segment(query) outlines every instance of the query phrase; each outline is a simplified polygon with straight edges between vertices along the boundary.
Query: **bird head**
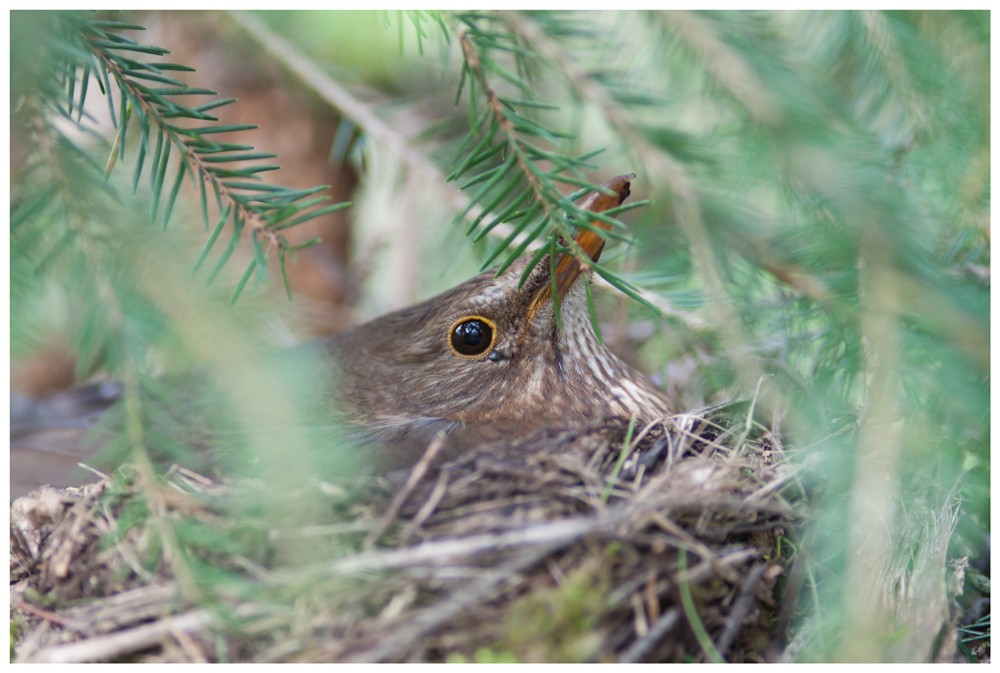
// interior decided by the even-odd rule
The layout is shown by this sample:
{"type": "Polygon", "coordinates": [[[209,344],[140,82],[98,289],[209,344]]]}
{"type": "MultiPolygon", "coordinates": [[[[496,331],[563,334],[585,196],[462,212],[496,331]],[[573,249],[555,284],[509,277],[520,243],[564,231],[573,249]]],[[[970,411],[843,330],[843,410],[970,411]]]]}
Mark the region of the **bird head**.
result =
{"type": "MultiPolygon", "coordinates": [[[[559,253],[554,263],[546,255],[520,283],[530,259],[522,257],[497,276],[495,270],[483,273],[434,298],[336,334],[328,340],[329,352],[341,371],[338,401],[355,419],[375,430],[390,433],[422,425],[439,428],[441,421],[479,430],[477,435],[488,440],[521,435],[540,426],[575,427],[607,417],[636,415],[648,419],[667,413],[666,399],[652,384],[613,355],[596,337],[589,314],[583,277],[593,273],[587,263],[598,259],[605,240],[596,232],[580,228],[568,252],[559,253]],[[556,319],[553,290],[558,298],[560,320],[556,319]]],[[[629,194],[631,174],[604,183],[616,196],[595,192],[579,205],[596,213],[620,204],[629,194]]]]}

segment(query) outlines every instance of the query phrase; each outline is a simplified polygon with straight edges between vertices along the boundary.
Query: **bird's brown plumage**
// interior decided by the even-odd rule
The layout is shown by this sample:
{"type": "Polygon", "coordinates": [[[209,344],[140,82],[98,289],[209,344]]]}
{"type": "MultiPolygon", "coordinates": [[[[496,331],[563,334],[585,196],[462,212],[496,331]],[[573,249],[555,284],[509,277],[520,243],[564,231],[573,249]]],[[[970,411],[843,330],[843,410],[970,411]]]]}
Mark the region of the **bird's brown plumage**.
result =
{"type": "MultiPolygon", "coordinates": [[[[326,341],[327,351],[337,367],[335,388],[338,404],[357,422],[383,441],[389,465],[406,465],[418,459],[432,436],[440,429],[449,430],[451,454],[474,442],[520,437],[542,427],[579,427],[607,417],[636,415],[643,420],[664,415],[669,410],[665,397],[644,377],[614,356],[597,338],[589,316],[584,285],[576,279],[591,271],[570,257],[561,255],[556,261],[562,330],[557,327],[551,295],[550,264],[547,256],[536,266],[519,290],[517,286],[529,259],[521,258],[496,278],[490,270],[432,299],[336,334],[326,341]],[[496,326],[493,346],[476,357],[462,357],[449,346],[450,331],[458,321],[475,315],[496,326]]],[[[606,182],[621,195],[611,203],[586,204],[591,210],[605,210],[628,196],[629,175],[606,182]]],[[[594,232],[581,232],[575,240],[595,260],[604,242],[594,232]]]]}
{"type": "MultiPolygon", "coordinates": [[[[529,260],[522,257],[496,278],[490,270],[430,300],[336,334],[320,344],[326,359],[334,364],[332,387],[336,405],[366,432],[381,440],[380,462],[384,468],[403,467],[418,460],[437,431],[448,430],[449,441],[441,457],[451,456],[477,442],[517,439],[541,428],[568,428],[584,426],[604,418],[636,415],[644,421],[667,413],[667,400],[649,381],[615,357],[597,340],[588,313],[585,288],[578,278],[591,270],[570,255],[560,255],[555,263],[562,329],[558,329],[554,317],[549,258],[542,259],[520,289],[517,284],[529,260]],[[449,346],[450,330],[463,318],[476,316],[495,326],[494,342],[478,356],[464,357],[449,346]]],[[[75,403],[62,411],[47,403],[26,404],[17,414],[12,404],[12,450],[11,467],[13,495],[20,495],[43,481],[67,486],[69,469],[93,452],[80,444],[75,428],[52,430],[64,421],[86,427],[91,410],[97,414],[118,396],[114,391],[93,408],[76,405],[84,388],[66,394],[75,403]],[[55,453],[66,453],[65,459],[53,462],[55,453]],[[54,450],[47,442],[51,436],[57,440],[54,450]]],[[[620,176],[605,183],[617,196],[594,193],[579,206],[600,212],[620,203],[628,196],[631,176],[620,176]]],[[[582,230],[573,241],[591,261],[598,259],[604,240],[594,232],[582,230]]]]}

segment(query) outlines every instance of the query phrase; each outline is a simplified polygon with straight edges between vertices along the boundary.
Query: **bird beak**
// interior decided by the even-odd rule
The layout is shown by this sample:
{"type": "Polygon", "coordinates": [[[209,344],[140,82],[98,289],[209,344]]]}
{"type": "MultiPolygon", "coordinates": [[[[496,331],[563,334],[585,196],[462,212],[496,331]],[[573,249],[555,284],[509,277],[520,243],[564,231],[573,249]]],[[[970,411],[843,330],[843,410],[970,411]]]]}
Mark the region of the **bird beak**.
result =
{"type": "MultiPolygon", "coordinates": [[[[635,178],[635,174],[624,174],[612,178],[604,183],[604,187],[614,192],[614,196],[596,191],[590,193],[578,204],[581,209],[593,212],[602,212],[621,205],[630,194],[631,180],[635,178]]],[[[556,284],[558,295],[558,301],[562,301],[580,274],[589,269],[589,265],[571,253],[560,253],[556,261],[556,284]]],[[[592,261],[597,262],[603,249],[605,241],[599,234],[588,229],[580,228],[574,238],[575,246],[571,246],[572,252],[579,256],[579,249],[592,261]]],[[[551,285],[545,285],[536,295],[529,310],[532,314],[551,294],[551,285]]],[[[606,231],[611,230],[611,225],[602,220],[591,220],[592,225],[606,231]]]]}

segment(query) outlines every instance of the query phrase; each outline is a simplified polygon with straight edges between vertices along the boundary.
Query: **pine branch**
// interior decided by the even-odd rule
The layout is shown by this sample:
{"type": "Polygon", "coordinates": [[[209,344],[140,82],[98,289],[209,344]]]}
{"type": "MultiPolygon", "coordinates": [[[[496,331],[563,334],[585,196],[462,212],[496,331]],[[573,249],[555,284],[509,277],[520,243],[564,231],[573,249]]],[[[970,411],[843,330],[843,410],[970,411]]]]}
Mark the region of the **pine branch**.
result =
{"type": "MultiPolygon", "coordinates": [[[[220,204],[229,203],[235,244],[243,228],[248,229],[254,244],[255,255],[244,279],[256,270],[258,283],[266,274],[266,261],[271,251],[275,251],[283,268],[286,254],[304,246],[293,247],[280,231],[284,229],[349,206],[346,202],[303,212],[310,206],[330,198],[325,196],[305,203],[298,203],[327,186],[303,190],[288,189],[260,182],[258,173],[278,169],[273,165],[260,165],[231,169],[221,164],[269,158],[275,155],[252,153],[253,147],[210,140],[205,136],[254,129],[253,125],[213,125],[197,127],[183,127],[168,121],[175,119],[218,121],[207,111],[232,103],[234,99],[221,100],[190,108],[171,100],[176,96],[215,95],[212,91],[190,87],[164,72],[193,70],[170,62],[146,63],[121,54],[127,52],[162,55],[166,50],[148,45],[140,45],[118,34],[117,30],[141,30],[142,26],[80,19],[66,14],[62,19],[65,30],[77,32],[81,47],[89,51],[103,92],[108,98],[110,113],[119,130],[105,172],[109,175],[119,156],[124,156],[126,134],[130,120],[135,117],[141,128],[140,148],[133,176],[133,192],[142,172],[151,134],[157,133],[156,149],[148,170],[153,191],[150,218],[156,220],[164,194],[163,227],[167,225],[185,173],[194,189],[200,189],[202,211],[207,220],[207,185],[211,187],[220,204]],[[163,192],[171,148],[178,150],[177,171],[169,192],[163,192]],[[121,99],[116,113],[109,86],[112,78],[118,87],[121,99]],[[149,82],[169,85],[158,88],[149,87],[149,82]]],[[[82,111],[86,90],[82,89],[78,106],[82,111]]],[[[210,276],[209,283],[217,275],[221,262],[210,276]]],[[[91,62],[85,61],[85,73],[89,73],[91,62]]],[[[233,296],[234,302],[245,282],[233,296]]],[[[71,89],[69,111],[73,108],[71,89]]],[[[81,57],[72,67],[80,67],[81,57]]],[[[229,257],[224,253],[222,263],[229,257]]]]}
{"type": "MultiPolygon", "coordinates": [[[[517,13],[506,12],[501,15],[511,28],[536,49],[541,56],[552,62],[583,99],[597,104],[612,127],[636,154],[647,175],[665,179],[668,188],[677,198],[676,217],[688,234],[696,270],[703,280],[705,294],[713,299],[709,306],[712,326],[723,334],[728,352],[741,354],[736,363],[741,373],[741,381],[746,386],[752,386],[763,377],[762,367],[748,346],[749,338],[742,328],[730,301],[719,265],[708,241],[701,215],[701,208],[694,182],[681,165],[671,157],[647,141],[636,129],[626,109],[621,105],[600,86],[571,63],[563,50],[536,25],[517,13]]],[[[769,398],[778,392],[771,385],[766,392],[769,398]]]]}
{"type": "Polygon", "coordinates": [[[512,31],[533,47],[539,55],[549,61],[583,99],[597,105],[610,125],[636,154],[638,159],[647,174],[666,177],[668,187],[681,198],[688,199],[693,197],[694,185],[681,164],[646,141],[637,130],[627,109],[613,98],[605,88],[581,71],[569,58],[564,50],[536,24],[517,12],[505,11],[498,13],[512,31]]]}
{"type": "MultiPolygon", "coordinates": [[[[528,188],[486,227],[487,231],[504,219],[523,218],[518,228],[527,229],[530,218],[525,217],[531,210],[509,213],[529,195],[534,196],[535,210],[540,206],[542,218],[528,237],[529,241],[547,234],[550,254],[554,257],[560,241],[583,268],[594,267],[612,285],[656,311],[655,305],[643,301],[634,287],[606,268],[595,265],[573,238],[572,229],[582,226],[593,231],[603,238],[614,237],[613,232],[590,228],[585,222],[595,217],[616,226],[624,226],[616,220],[588,212],[574,203],[575,199],[593,190],[601,192],[606,190],[585,180],[558,175],[566,169],[580,174],[574,167],[584,159],[541,149],[525,140],[522,134],[527,133],[553,139],[558,135],[515,114],[512,100],[501,98],[487,76],[487,69],[502,76],[530,97],[535,95],[525,82],[514,77],[490,60],[485,60],[483,50],[496,46],[495,33],[479,30],[474,19],[457,13],[451,22],[464,58],[463,75],[470,73],[470,115],[475,102],[473,83],[478,84],[493,120],[484,138],[465,157],[449,179],[457,178],[473,166],[482,162],[501,146],[507,150],[507,157],[501,165],[486,171],[464,186],[469,186],[488,176],[488,180],[472,199],[473,203],[491,198],[485,209],[493,209],[516,189],[521,176],[527,180],[528,188]],[[582,186],[582,190],[564,197],[555,186],[556,181],[582,186]],[[544,172],[535,163],[539,160],[548,160],[558,165],[555,170],[544,172]],[[517,165],[520,174],[503,183],[508,172],[517,165]],[[504,142],[490,146],[497,131],[501,132],[504,142]]],[[[524,250],[519,245],[500,265],[497,273],[503,272],[524,250]]],[[[522,276],[522,282],[541,259],[536,253],[522,276]]],[[[463,147],[476,137],[478,124],[474,123],[463,147]]],[[[490,263],[499,253],[496,249],[483,266],[490,263]]],[[[472,233],[480,221],[474,220],[468,233],[472,233]]],[[[508,241],[504,241],[498,250],[503,250],[508,241]]]]}
{"type": "MultiPolygon", "coordinates": [[[[521,145],[521,140],[511,121],[505,112],[499,97],[487,79],[478,52],[466,30],[457,25],[453,25],[453,29],[458,39],[465,61],[465,66],[477,80],[491,109],[494,121],[506,137],[507,150],[515,157],[522,174],[526,179],[536,201],[545,213],[545,219],[556,225],[565,239],[571,239],[568,229],[561,226],[562,219],[552,206],[552,201],[563,197],[551,184],[547,185],[542,182],[535,165],[526,155],[521,145]],[[555,190],[558,197],[552,196],[555,190]]],[[[492,183],[506,174],[497,169],[496,176],[480,190],[480,195],[485,195],[492,183]]],[[[508,262],[501,265],[501,269],[509,265],[512,260],[508,258],[508,262]]],[[[487,133],[486,141],[490,141],[492,133],[487,133]]],[[[512,165],[509,159],[503,166],[512,165]]],[[[477,201],[475,196],[471,202],[477,201]]],[[[511,185],[517,185],[513,180],[511,185]]],[[[586,259],[585,253],[581,259],[586,259]]]]}
{"type": "MultiPolygon", "coordinates": [[[[280,36],[269,29],[253,15],[241,12],[233,12],[228,15],[254,39],[257,45],[285,67],[305,85],[382,146],[386,148],[400,161],[423,176],[452,209],[464,215],[464,219],[470,222],[496,219],[496,215],[487,211],[448,181],[435,165],[411,146],[404,136],[381,120],[370,108],[350,93],[280,36]]],[[[527,251],[538,250],[542,229],[536,221],[534,232],[526,221],[532,219],[541,205],[537,203],[518,213],[523,223],[515,227],[503,220],[487,230],[487,235],[503,240],[486,262],[491,263],[505,250],[513,250],[512,255],[516,257],[527,251]]],[[[707,325],[700,317],[678,307],[662,296],[636,287],[635,291],[644,304],[652,304],[662,315],[679,321],[695,332],[705,331],[707,325]]],[[[593,280],[601,288],[620,296],[630,295],[600,276],[593,280]]]]}
{"type": "MultiPolygon", "coordinates": [[[[693,179],[681,163],[650,142],[627,108],[616,100],[602,85],[579,69],[563,49],[536,24],[518,12],[504,11],[499,13],[509,27],[562,74],[581,98],[596,105],[611,126],[633,152],[647,175],[664,178],[668,189],[677,196],[680,202],[675,212],[681,225],[688,229],[690,238],[703,240],[699,198],[693,179]]],[[[758,255],[759,265],[779,280],[844,317],[848,312],[835,301],[823,282],[794,265],[786,265],[766,250],[768,246],[763,242],[742,234],[749,250],[758,255]]],[[[726,82],[736,87],[734,94],[765,119],[775,121],[780,118],[755,79],[743,78],[739,86],[727,75],[726,82]]],[[[725,62],[717,65],[720,70],[738,58],[716,42],[696,18],[676,17],[679,12],[664,12],[680,26],[699,28],[694,37],[700,50],[725,62]]],[[[710,294],[718,298],[725,296],[724,283],[717,262],[709,258],[707,249],[695,249],[710,294]]],[[[715,322],[717,327],[735,320],[730,311],[724,311],[715,322]]],[[[759,378],[757,367],[752,367],[745,380],[752,383],[759,378]]]]}

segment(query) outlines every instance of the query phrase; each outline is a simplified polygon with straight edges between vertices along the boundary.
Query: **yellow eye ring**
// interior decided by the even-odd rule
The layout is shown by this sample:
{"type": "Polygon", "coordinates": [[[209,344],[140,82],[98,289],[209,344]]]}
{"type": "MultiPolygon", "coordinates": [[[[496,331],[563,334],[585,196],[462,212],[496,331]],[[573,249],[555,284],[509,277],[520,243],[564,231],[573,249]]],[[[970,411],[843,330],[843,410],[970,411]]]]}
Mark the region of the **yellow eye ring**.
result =
{"type": "Polygon", "coordinates": [[[464,359],[476,359],[490,351],[495,343],[498,330],[495,323],[490,319],[477,315],[463,317],[454,323],[449,330],[448,343],[450,349],[455,355],[464,359]]]}

